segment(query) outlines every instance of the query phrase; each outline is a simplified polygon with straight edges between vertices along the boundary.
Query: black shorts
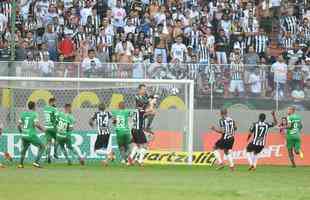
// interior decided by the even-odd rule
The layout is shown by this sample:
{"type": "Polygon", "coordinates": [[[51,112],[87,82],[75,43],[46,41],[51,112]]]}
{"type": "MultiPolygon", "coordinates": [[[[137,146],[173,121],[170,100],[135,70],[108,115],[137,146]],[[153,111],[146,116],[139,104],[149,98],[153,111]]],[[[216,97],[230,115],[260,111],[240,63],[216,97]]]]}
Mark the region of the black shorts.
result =
{"type": "Polygon", "coordinates": [[[221,138],[221,139],[218,140],[215,144],[215,149],[228,150],[232,149],[233,147],[234,142],[234,138],[226,139],[221,138]]]}
{"type": "Polygon", "coordinates": [[[249,152],[254,152],[255,154],[259,154],[264,148],[264,146],[259,146],[252,143],[249,143],[246,149],[248,153],[249,152]]]}
{"type": "Polygon", "coordinates": [[[104,148],[105,150],[108,146],[109,142],[110,134],[99,134],[98,133],[97,138],[95,142],[95,145],[94,150],[98,150],[104,148]]]}
{"type": "Polygon", "coordinates": [[[147,139],[145,134],[143,130],[141,129],[132,129],[132,142],[138,144],[143,144],[147,143],[147,139]]]}

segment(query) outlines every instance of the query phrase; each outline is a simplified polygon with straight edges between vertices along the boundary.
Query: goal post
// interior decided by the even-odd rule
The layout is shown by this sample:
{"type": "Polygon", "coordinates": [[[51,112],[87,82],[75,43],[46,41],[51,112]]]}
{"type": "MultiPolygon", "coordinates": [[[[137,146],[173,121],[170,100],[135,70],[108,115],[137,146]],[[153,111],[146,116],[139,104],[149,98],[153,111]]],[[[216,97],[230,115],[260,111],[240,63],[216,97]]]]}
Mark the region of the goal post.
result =
{"type": "MultiPolygon", "coordinates": [[[[75,127],[75,148],[77,148],[90,160],[95,160],[98,158],[92,151],[93,144],[95,137],[95,131],[88,126],[88,118],[96,111],[96,107],[101,101],[107,105],[108,110],[117,109],[117,105],[120,101],[124,101],[127,107],[131,109],[135,109],[135,103],[134,98],[137,93],[138,85],[144,83],[147,87],[147,93],[158,96],[157,113],[153,122],[153,132],[156,134],[154,140],[150,141],[148,154],[150,163],[154,162],[163,163],[180,164],[172,158],[179,153],[187,157],[181,164],[192,164],[193,153],[194,123],[194,80],[167,80],[145,79],[115,79],[93,78],[63,78],[41,77],[0,77],[0,96],[2,100],[1,108],[0,121],[6,127],[5,136],[7,144],[0,146],[0,150],[7,150],[14,156],[19,157],[19,150],[17,146],[18,135],[15,129],[17,120],[20,113],[26,109],[26,103],[31,100],[36,101],[41,123],[43,122],[42,111],[44,106],[50,97],[55,97],[57,100],[57,106],[60,110],[67,103],[71,103],[73,107],[73,113],[77,120],[75,127]]],[[[117,148],[114,138],[114,148],[117,148]]]]}

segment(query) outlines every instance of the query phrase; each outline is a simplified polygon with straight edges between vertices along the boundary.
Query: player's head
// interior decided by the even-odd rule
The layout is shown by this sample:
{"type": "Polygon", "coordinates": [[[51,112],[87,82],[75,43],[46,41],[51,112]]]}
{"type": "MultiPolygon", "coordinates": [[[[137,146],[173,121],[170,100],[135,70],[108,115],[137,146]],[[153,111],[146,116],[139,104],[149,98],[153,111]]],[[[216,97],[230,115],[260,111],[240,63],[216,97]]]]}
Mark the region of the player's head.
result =
{"type": "Polygon", "coordinates": [[[286,125],[287,123],[287,117],[282,117],[281,119],[281,123],[282,125],[286,125]]]}
{"type": "Polygon", "coordinates": [[[226,108],[222,108],[224,109],[221,109],[220,114],[222,117],[226,117],[228,113],[227,109],[226,108]]]}
{"type": "Polygon", "coordinates": [[[100,103],[98,106],[99,111],[104,111],[106,108],[104,103],[100,103]]]}
{"type": "Polygon", "coordinates": [[[29,101],[28,104],[28,109],[31,110],[35,110],[35,106],[36,106],[35,102],[31,101],[29,101]]]}
{"type": "Polygon", "coordinates": [[[65,104],[64,109],[66,113],[71,113],[72,111],[72,107],[70,103],[66,103],[68,104],[65,104]]]}
{"type": "Polygon", "coordinates": [[[125,109],[125,105],[123,101],[122,100],[119,104],[119,109],[125,109]]]}
{"type": "Polygon", "coordinates": [[[55,106],[56,102],[56,98],[53,97],[49,99],[49,105],[51,106],[55,106]]]}
{"type": "Polygon", "coordinates": [[[139,95],[145,95],[146,93],[146,85],[144,84],[140,84],[138,87],[139,92],[138,90],[139,95]]]}
{"type": "Polygon", "coordinates": [[[259,114],[259,120],[260,122],[264,122],[266,118],[266,115],[264,113],[260,113],[262,114],[259,114]]]}
{"type": "Polygon", "coordinates": [[[290,115],[294,114],[295,112],[295,107],[294,106],[290,106],[289,108],[288,106],[287,114],[290,115]]]}

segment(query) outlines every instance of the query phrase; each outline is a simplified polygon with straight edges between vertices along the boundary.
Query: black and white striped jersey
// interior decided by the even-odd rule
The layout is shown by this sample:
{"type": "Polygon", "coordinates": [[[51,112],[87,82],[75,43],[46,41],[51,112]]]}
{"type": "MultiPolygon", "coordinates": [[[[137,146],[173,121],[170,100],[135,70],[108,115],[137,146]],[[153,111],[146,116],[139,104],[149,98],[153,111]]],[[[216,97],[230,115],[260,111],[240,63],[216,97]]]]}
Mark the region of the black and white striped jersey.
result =
{"type": "Polygon", "coordinates": [[[220,128],[222,128],[224,133],[223,134],[222,139],[226,140],[229,139],[234,138],[236,127],[236,125],[233,119],[229,117],[225,117],[227,118],[222,118],[219,120],[219,124],[220,128]]]}
{"type": "Polygon", "coordinates": [[[263,34],[259,34],[261,35],[256,35],[254,38],[254,44],[256,53],[265,53],[267,49],[269,40],[268,38],[269,37],[263,34]]]}
{"type": "Polygon", "coordinates": [[[250,132],[255,135],[254,136],[253,139],[251,143],[258,146],[264,146],[266,142],[266,139],[269,129],[275,125],[273,123],[263,122],[255,122],[257,123],[253,123],[253,124],[250,128],[250,132]]]}
{"type": "Polygon", "coordinates": [[[107,111],[98,111],[93,115],[92,120],[96,122],[98,133],[99,134],[110,134],[109,128],[110,126],[110,120],[112,119],[112,115],[111,112],[107,111]]]}

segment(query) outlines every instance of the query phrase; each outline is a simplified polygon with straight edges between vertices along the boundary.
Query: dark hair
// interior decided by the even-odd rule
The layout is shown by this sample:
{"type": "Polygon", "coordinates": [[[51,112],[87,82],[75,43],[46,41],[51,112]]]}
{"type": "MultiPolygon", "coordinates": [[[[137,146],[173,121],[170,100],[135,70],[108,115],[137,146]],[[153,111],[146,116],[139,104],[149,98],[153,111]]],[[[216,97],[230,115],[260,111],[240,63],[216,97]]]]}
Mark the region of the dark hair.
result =
{"type": "Polygon", "coordinates": [[[71,107],[71,105],[72,104],[68,103],[67,104],[66,103],[64,107],[67,108],[71,107]]]}
{"type": "Polygon", "coordinates": [[[90,49],[89,51],[88,49],[88,54],[92,52],[96,52],[95,51],[94,49],[90,49]]]}
{"type": "Polygon", "coordinates": [[[265,122],[266,116],[264,113],[262,113],[260,114],[259,115],[259,121],[263,122],[264,120],[265,122]]]}
{"type": "Polygon", "coordinates": [[[225,108],[221,109],[220,113],[223,115],[226,115],[228,111],[226,110],[228,109],[225,108]]]}
{"type": "Polygon", "coordinates": [[[145,84],[140,84],[138,87],[139,90],[143,88],[143,87],[147,87],[146,86],[145,84]]]}
{"type": "Polygon", "coordinates": [[[104,103],[100,103],[98,106],[98,108],[100,111],[104,111],[105,109],[106,108],[104,103]]]}
{"type": "Polygon", "coordinates": [[[30,101],[28,103],[28,109],[33,110],[34,109],[36,104],[34,103],[36,102],[30,101]]]}
{"type": "Polygon", "coordinates": [[[50,104],[56,101],[56,98],[53,97],[49,99],[49,104],[50,104]]]}

